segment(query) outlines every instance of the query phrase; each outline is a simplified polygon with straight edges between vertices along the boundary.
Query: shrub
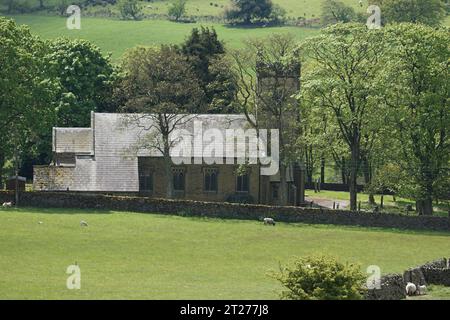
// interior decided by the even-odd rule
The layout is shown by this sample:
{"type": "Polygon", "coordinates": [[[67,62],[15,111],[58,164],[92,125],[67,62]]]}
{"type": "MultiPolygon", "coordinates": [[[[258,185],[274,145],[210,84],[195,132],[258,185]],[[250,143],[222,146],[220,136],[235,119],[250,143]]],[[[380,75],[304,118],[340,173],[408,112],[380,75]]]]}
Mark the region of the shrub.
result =
{"type": "Polygon", "coordinates": [[[365,276],[361,271],[359,266],[347,263],[345,264],[338,262],[334,257],[318,256],[309,256],[297,260],[290,266],[281,269],[279,274],[273,275],[287,290],[281,293],[281,299],[298,300],[359,300],[363,298],[363,288],[365,276]]]}
{"type": "Polygon", "coordinates": [[[176,20],[174,21],[179,21],[182,16],[186,13],[186,0],[175,0],[171,5],[168,10],[168,12],[169,16],[174,18],[176,20]]]}
{"type": "Polygon", "coordinates": [[[286,21],[286,11],[284,8],[277,4],[275,4],[269,17],[269,23],[274,24],[284,24],[286,21]]]}
{"type": "Polygon", "coordinates": [[[253,0],[233,0],[231,8],[227,8],[225,12],[225,16],[227,20],[232,21],[238,21],[246,25],[248,25],[263,21],[263,20],[268,19],[273,9],[273,5],[271,0],[261,0],[257,1],[253,0]]]}
{"type": "Polygon", "coordinates": [[[341,1],[329,0],[324,2],[322,6],[322,16],[321,18],[322,24],[326,26],[331,24],[335,24],[340,22],[344,23],[348,23],[357,20],[357,15],[355,11],[352,7],[347,5],[341,1]]]}
{"type": "Polygon", "coordinates": [[[139,4],[137,0],[119,0],[118,3],[118,8],[120,12],[122,18],[126,20],[129,19],[137,20],[141,17],[140,16],[142,9],[139,4]]]}

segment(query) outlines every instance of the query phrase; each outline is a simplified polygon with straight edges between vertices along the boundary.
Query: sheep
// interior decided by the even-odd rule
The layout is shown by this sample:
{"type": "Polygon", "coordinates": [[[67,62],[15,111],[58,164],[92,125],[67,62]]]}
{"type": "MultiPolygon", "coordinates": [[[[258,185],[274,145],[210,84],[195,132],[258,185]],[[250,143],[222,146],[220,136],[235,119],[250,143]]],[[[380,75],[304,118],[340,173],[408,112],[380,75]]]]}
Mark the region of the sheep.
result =
{"type": "Polygon", "coordinates": [[[421,285],[420,287],[419,285],[417,292],[415,292],[419,295],[426,295],[427,293],[427,287],[425,285],[421,285]]]}
{"type": "Polygon", "coordinates": [[[11,202],[5,202],[1,205],[4,207],[12,207],[13,203],[11,202]]]}
{"type": "Polygon", "coordinates": [[[80,221],[80,226],[83,227],[83,226],[86,227],[88,226],[88,223],[85,221],[80,221]]]}
{"type": "Polygon", "coordinates": [[[417,290],[417,288],[415,284],[410,282],[408,282],[406,286],[406,294],[409,296],[411,296],[415,294],[417,290]]]}
{"type": "Polygon", "coordinates": [[[275,226],[275,222],[273,218],[264,218],[263,221],[264,221],[264,225],[270,225],[275,226]]]}

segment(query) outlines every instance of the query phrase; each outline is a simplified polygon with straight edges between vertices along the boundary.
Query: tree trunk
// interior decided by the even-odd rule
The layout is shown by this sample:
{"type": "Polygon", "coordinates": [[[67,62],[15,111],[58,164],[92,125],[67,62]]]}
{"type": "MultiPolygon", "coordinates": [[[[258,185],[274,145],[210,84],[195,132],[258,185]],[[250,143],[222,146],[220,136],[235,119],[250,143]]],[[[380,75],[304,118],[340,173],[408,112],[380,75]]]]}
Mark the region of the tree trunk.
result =
{"type": "Polygon", "coordinates": [[[305,154],[306,160],[306,166],[307,182],[308,184],[312,184],[313,182],[313,174],[314,170],[313,157],[313,152],[312,147],[307,147],[306,150],[305,154]]]}
{"type": "Polygon", "coordinates": [[[368,201],[370,205],[376,205],[376,203],[374,195],[371,191],[369,194],[368,201]]]}
{"type": "Polygon", "coordinates": [[[348,182],[346,168],[346,162],[344,156],[342,159],[341,172],[342,184],[347,185],[348,185],[348,182]]]}
{"type": "Polygon", "coordinates": [[[433,215],[433,204],[432,197],[428,197],[425,199],[423,199],[416,201],[416,210],[419,215],[433,215]]]}
{"type": "Polygon", "coordinates": [[[321,159],[320,179],[320,181],[321,183],[325,183],[325,159],[323,156],[321,159]]]}
{"type": "Polygon", "coordinates": [[[421,186],[422,194],[421,192],[422,197],[420,197],[416,203],[416,209],[419,215],[433,215],[433,180],[429,172],[425,172],[423,176],[422,184],[421,186]]]}
{"type": "Polygon", "coordinates": [[[284,164],[280,163],[280,170],[279,168],[280,176],[280,205],[282,206],[286,206],[288,203],[288,191],[286,175],[286,167],[284,164]]]}
{"type": "Polygon", "coordinates": [[[17,147],[16,145],[14,156],[15,174],[15,206],[18,207],[19,205],[19,185],[18,181],[19,167],[19,159],[17,147]]]}
{"type": "Polygon", "coordinates": [[[3,171],[4,161],[4,157],[3,153],[0,153],[0,190],[3,190],[4,187],[3,180],[4,182],[3,177],[3,171]]]}
{"type": "Polygon", "coordinates": [[[350,210],[355,211],[357,210],[357,174],[358,168],[357,163],[358,165],[359,155],[358,148],[355,144],[355,146],[352,146],[351,154],[350,175],[349,183],[350,201],[350,210]]]}
{"type": "Polygon", "coordinates": [[[307,173],[307,182],[310,186],[313,182],[313,177],[312,179],[313,174],[311,169],[310,171],[308,168],[307,173]]]}
{"type": "Polygon", "coordinates": [[[40,9],[44,9],[44,0],[39,0],[40,5],[40,9]]]}
{"type": "Polygon", "coordinates": [[[164,165],[166,181],[167,182],[166,187],[166,197],[169,199],[173,198],[173,178],[171,162],[170,153],[169,141],[169,137],[168,136],[164,136],[163,138],[164,142],[164,165]]]}
{"type": "Polygon", "coordinates": [[[9,0],[8,3],[8,7],[7,12],[10,13],[12,12],[12,8],[13,6],[14,0],[9,0]]]}
{"type": "MultiPolygon", "coordinates": [[[[363,161],[363,165],[364,171],[363,169],[365,185],[368,186],[371,182],[371,170],[369,162],[366,157],[364,157],[363,161]]],[[[370,205],[376,205],[375,198],[373,192],[370,191],[369,194],[369,200],[368,200],[370,205]]]]}

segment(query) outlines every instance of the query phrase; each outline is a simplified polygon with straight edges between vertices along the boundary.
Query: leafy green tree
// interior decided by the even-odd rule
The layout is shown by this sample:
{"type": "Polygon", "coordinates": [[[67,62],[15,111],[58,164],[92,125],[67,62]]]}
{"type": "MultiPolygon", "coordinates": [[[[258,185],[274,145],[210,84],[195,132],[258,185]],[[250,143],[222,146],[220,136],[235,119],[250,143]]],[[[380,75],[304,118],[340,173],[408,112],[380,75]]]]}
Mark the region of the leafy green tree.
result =
{"type": "Polygon", "coordinates": [[[273,6],[270,14],[268,20],[271,24],[284,24],[286,20],[286,13],[287,13],[285,9],[279,5],[278,4],[274,4],[273,6]]]}
{"type": "Polygon", "coordinates": [[[339,23],[339,22],[346,23],[350,22],[355,21],[357,16],[354,9],[341,1],[331,0],[326,0],[322,5],[322,11],[321,18],[323,25],[327,25],[339,23]]]}
{"type": "Polygon", "coordinates": [[[61,126],[76,127],[88,126],[90,123],[90,111],[115,111],[109,106],[110,97],[112,93],[112,84],[115,73],[109,57],[104,57],[99,48],[87,41],[81,40],[58,39],[49,43],[49,47],[50,51],[46,58],[51,73],[59,82],[61,87],[59,103],[57,110],[57,125],[61,126]]]}
{"type": "Polygon", "coordinates": [[[393,194],[395,200],[395,196],[401,192],[402,180],[403,182],[408,179],[407,175],[398,164],[387,162],[380,166],[375,171],[370,183],[366,184],[365,189],[368,192],[372,194],[381,194],[381,208],[383,205],[383,200],[384,194],[389,193],[393,194]]]}
{"type": "Polygon", "coordinates": [[[165,160],[164,170],[167,184],[166,194],[168,198],[173,197],[173,184],[171,168],[172,162],[170,155],[174,142],[170,140],[170,134],[194,116],[188,115],[193,112],[199,112],[204,92],[198,83],[197,78],[191,67],[184,57],[178,52],[177,48],[166,46],[159,48],[138,47],[128,51],[125,56],[122,67],[125,75],[118,89],[125,99],[123,110],[128,112],[139,113],[135,116],[130,116],[129,125],[140,125],[142,121],[151,121],[154,125],[146,129],[142,141],[137,147],[151,149],[161,152],[165,160]]]}
{"type": "MultiPolygon", "coordinates": [[[[27,27],[17,25],[11,20],[0,17],[0,135],[1,139],[0,160],[14,160],[14,174],[18,174],[20,160],[28,144],[38,141],[40,133],[49,130],[54,122],[54,103],[57,90],[57,85],[48,72],[44,57],[48,49],[44,42],[32,35],[27,27]]],[[[16,194],[16,204],[19,202],[16,194]]],[[[4,163],[0,163],[1,168],[4,163]]]]}
{"type": "Polygon", "coordinates": [[[230,63],[225,56],[225,49],[223,44],[218,38],[216,31],[212,29],[201,27],[201,29],[194,28],[190,35],[182,45],[180,51],[187,59],[188,62],[193,68],[205,93],[203,104],[209,106],[208,110],[212,113],[236,113],[235,96],[237,89],[237,84],[231,71],[230,63]]]}
{"type": "Polygon", "coordinates": [[[269,18],[272,12],[273,8],[273,4],[271,0],[232,0],[232,7],[226,10],[225,14],[228,19],[233,21],[236,20],[240,21],[245,24],[250,24],[264,20],[269,18]]]}
{"type": "Polygon", "coordinates": [[[374,0],[370,2],[380,6],[382,16],[382,20],[388,23],[401,22],[421,23],[434,26],[439,24],[445,17],[446,7],[444,1],[440,0],[374,0]]]}
{"type": "Polygon", "coordinates": [[[117,6],[122,18],[126,20],[138,20],[142,11],[142,8],[139,3],[138,0],[118,0],[117,5],[117,6]]]}
{"type": "Polygon", "coordinates": [[[212,58],[219,57],[225,53],[224,45],[218,38],[217,34],[214,28],[210,29],[209,28],[201,27],[201,29],[194,28],[189,36],[181,46],[181,53],[187,57],[196,72],[202,80],[207,81],[209,77],[208,69],[212,58]]]}
{"type": "Polygon", "coordinates": [[[224,56],[212,59],[209,68],[210,80],[207,82],[204,90],[205,94],[205,100],[208,106],[208,113],[215,114],[234,114],[239,113],[239,106],[236,100],[237,88],[238,84],[232,72],[232,63],[228,57],[224,56]]]}
{"type": "Polygon", "coordinates": [[[306,102],[311,106],[319,106],[327,110],[333,115],[331,119],[340,130],[342,142],[346,144],[350,155],[350,174],[349,185],[351,210],[357,210],[357,178],[361,163],[361,153],[363,145],[363,137],[373,130],[372,126],[377,123],[376,116],[380,112],[374,98],[379,91],[374,80],[378,73],[380,68],[379,62],[383,54],[382,48],[383,44],[381,33],[374,30],[368,30],[366,26],[357,24],[340,24],[325,28],[319,36],[306,40],[300,48],[310,63],[302,79],[302,91],[299,97],[302,103],[306,102]]]}
{"type": "Polygon", "coordinates": [[[433,214],[433,198],[436,194],[436,188],[448,175],[448,166],[450,159],[450,110],[449,106],[450,88],[449,76],[450,34],[447,28],[435,28],[410,23],[406,24],[394,25],[385,28],[385,38],[390,44],[389,55],[385,61],[384,86],[386,90],[382,92],[382,98],[389,107],[392,126],[391,135],[397,139],[400,150],[398,162],[409,177],[409,195],[414,197],[417,201],[417,209],[420,214],[429,215],[433,214]]]}
{"type": "Polygon", "coordinates": [[[174,17],[176,22],[177,21],[186,13],[186,0],[174,0],[174,2],[172,2],[168,10],[168,13],[170,17],[174,17]]]}

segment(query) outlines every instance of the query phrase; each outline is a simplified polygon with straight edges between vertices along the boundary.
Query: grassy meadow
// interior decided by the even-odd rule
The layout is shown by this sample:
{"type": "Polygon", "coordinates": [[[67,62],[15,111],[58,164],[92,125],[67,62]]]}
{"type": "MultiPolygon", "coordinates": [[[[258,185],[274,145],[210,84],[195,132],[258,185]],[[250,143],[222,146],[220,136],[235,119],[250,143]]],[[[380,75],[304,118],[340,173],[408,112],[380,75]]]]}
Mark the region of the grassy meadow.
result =
{"type": "MultiPolygon", "coordinates": [[[[286,10],[286,16],[290,18],[297,18],[302,17],[308,19],[316,18],[320,17],[322,5],[326,0],[273,0],[272,2],[279,5],[286,10]]],[[[191,16],[222,16],[224,11],[229,5],[231,1],[229,0],[188,0],[186,4],[186,15],[191,16]]],[[[141,2],[144,9],[144,13],[149,14],[167,14],[171,1],[163,0],[155,0],[150,3],[148,2],[141,2]]],[[[367,7],[367,3],[365,4],[365,8],[360,7],[359,0],[343,0],[344,3],[351,6],[358,11],[363,11],[367,7]]]]}
{"type": "MultiPolygon", "coordinates": [[[[204,26],[215,27],[220,39],[224,41],[228,48],[238,48],[243,46],[245,40],[252,38],[262,38],[274,33],[292,33],[298,41],[319,33],[319,28],[294,27],[290,26],[265,28],[261,27],[249,28],[233,27],[222,24],[203,21],[196,23],[177,23],[166,20],[154,20],[126,21],[115,18],[95,17],[91,16],[107,11],[118,17],[117,7],[111,5],[83,8],[88,16],[83,16],[82,10],[81,30],[67,30],[66,25],[66,18],[57,15],[55,11],[42,11],[32,14],[15,15],[9,16],[18,23],[28,25],[35,34],[47,39],[51,39],[59,37],[78,38],[88,40],[99,46],[106,53],[111,53],[114,61],[118,60],[127,49],[140,45],[175,44],[182,42],[188,35],[194,27],[204,26]]],[[[319,18],[321,14],[321,8],[324,0],[272,0],[276,4],[281,5],[286,11],[286,17],[294,19],[301,17],[308,19],[319,18]]],[[[220,17],[230,0],[188,0],[186,5],[187,11],[186,16],[209,16],[220,17]]],[[[170,1],[165,0],[154,0],[150,2],[142,1],[143,13],[147,15],[156,14],[166,16],[170,1]]],[[[347,4],[353,6],[358,12],[365,12],[367,5],[367,1],[363,1],[363,7],[359,5],[359,0],[342,0],[347,4]]],[[[29,7],[37,8],[39,3],[37,0],[19,0],[19,2],[27,2],[29,7]]],[[[49,7],[54,6],[59,0],[45,0],[44,4],[49,7]]],[[[450,25],[450,16],[445,21],[445,25],[450,25]]]]}
{"type": "MultiPolygon", "coordinates": [[[[272,0],[273,3],[279,5],[285,9],[287,17],[304,17],[308,19],[319,17],[321,13],[321,8],[325,0],[272,0]]],[[[226,8],[232,2],[229,0],[187,0],[186,7],[186,15],[191,16],[221,16],[226,8]]],[[[168,0],[153,0],[149,1],[140,1],[144,14],[158,14],[163,15],[167,14],[169,6],[172,1],[168,0]]],[[[359,0],[341,0],[359,11],[365,11],[360,7],[359,0]]],[[[112,11],[116,11],[115,6],[108,5],[106,6],[98,6],[87,9],[93,12],[108,9],[112,11]]],[[[17,0],[18,3],[25,3],[32,8],[38,8],[39,4],[39,0],[17,0]]],[[[60,0],[44,0],[45,7],[51,7],[60,3],[60,0]]],[[[367,7],[367,0],[363,0],[364,7],[367,7]]],[[[76,0],[71,3],[81,2],[76,0]]]]}
{"type": "Polygon", "coordinates": [[[117,60],[129,48],[139,45],[147,45],[181,43],[190,33],[194,27],[206,26],[215,27],[219,37],[228,47],[237,48],[243,45],[246,39],[266,37],[274,33],[291,33],[299,40],[319,33],[317,29],[291,27],[251,28],[233,28],[221,24],[205,23],[177,23],[165,20],[124,21],[120,20],[96,18],[81,18],[81,30],[70,30],[66,28],[66,18],[55,16],[31,15],[10,16],[19,24],[28,25],[34,33],[44,38],[49,39],[60,37],[77,38],[88,40],[99,46],[105,54],[111,51],[113,60],[117,60]]]}
{"type": "MultiPolygon", "coordinates": [[[[275,227],[268,227],[259,222],[178,217],[153,214],[59,209],[42,209],[24,208],[19,209],[0,209],[0,299],[120,299],[277,299],[281,289],[278,282],[267,275],[272,270],[277,271],[280,263],[285,264],[294,257],[320,253],[333,255],[344,261],[360,263],[363,271],[370,265],[380,265],[382,273],[401,272],[406,268],[450,254],[450,235],[445,233],[418,232],[331,226],[319,226],[280,223],[275,227]],[[67,290],[65,269],[76,261],[81,269],[81,290],[67,290]],[[81,220],[87,221],[90,225],[84,228],[79,225],[81,220]]],[[[436,288],[436,295],[446,298],[450,296],[448,288],[436,288]]]]}

